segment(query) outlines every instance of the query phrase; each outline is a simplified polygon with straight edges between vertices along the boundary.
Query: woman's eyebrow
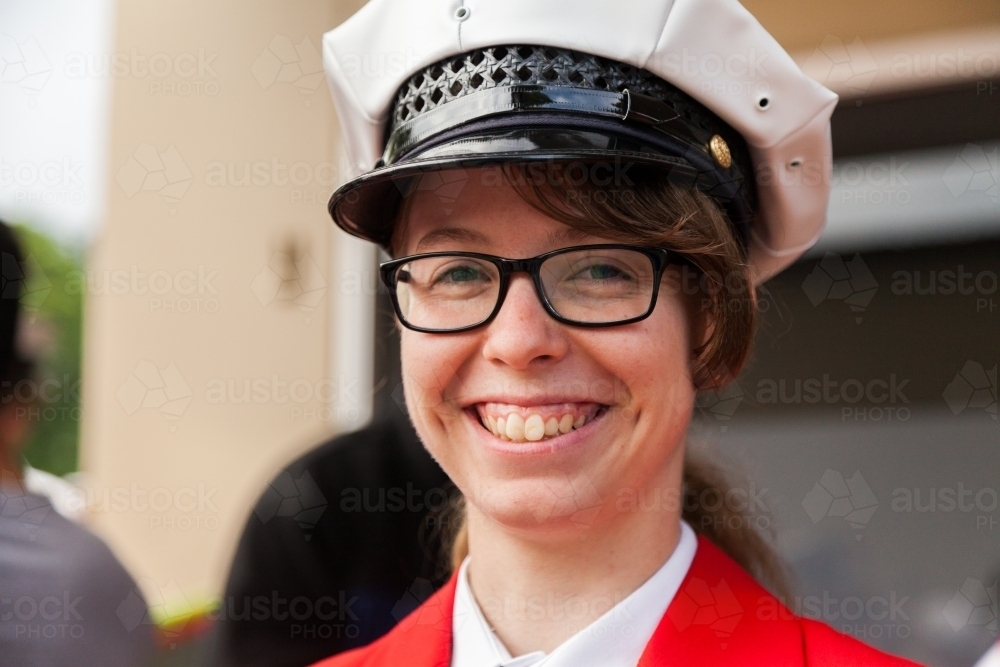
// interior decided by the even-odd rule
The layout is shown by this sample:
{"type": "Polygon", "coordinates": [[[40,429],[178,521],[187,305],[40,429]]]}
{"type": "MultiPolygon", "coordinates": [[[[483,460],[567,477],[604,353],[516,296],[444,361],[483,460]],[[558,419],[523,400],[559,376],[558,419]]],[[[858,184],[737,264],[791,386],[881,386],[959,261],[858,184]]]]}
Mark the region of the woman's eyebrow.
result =
{"type": "Polygon", "coordinates": [[[489,243],[489,239],[483,234],[477,231],[465,228],[450,227],[432,231],[422,237],[416,245],[415,252],[418,252],[427,247],[447,241],[452,241],[485,245],[489,243]]]}
{"type": "Polygon", "coordinates": [[[559,243],[584,241],[594,238],[591,234],[570,226],[565,226],[557,231],[551,232],[548,236],[549,242],[553,244],[559,243]]]}

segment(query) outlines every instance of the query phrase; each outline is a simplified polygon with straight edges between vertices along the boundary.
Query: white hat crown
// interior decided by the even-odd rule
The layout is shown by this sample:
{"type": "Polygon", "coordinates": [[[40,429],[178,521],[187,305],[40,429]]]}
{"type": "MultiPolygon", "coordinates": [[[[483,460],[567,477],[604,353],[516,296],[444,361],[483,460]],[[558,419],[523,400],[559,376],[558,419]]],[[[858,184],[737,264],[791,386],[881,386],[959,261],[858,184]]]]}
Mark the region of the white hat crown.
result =
{"type": "Polygon", "coordinates": [[[560,47],[607,58],[650,71],[706,106],[744,137],[754,164],[758,199],[749,257],[759,282],[784,268],[816,241],[825,223],[832,157],[829,121],[838,97],[804,75],[788,54],[736,0],[680,0],[623,4],[604,0],[371,0],[359,12],[323,37],[324,62],[354,176],[370,171],[382,156],[396,94],[407,79],[423,67],[469,50],[506,44],[533,44],[560,47]]]}

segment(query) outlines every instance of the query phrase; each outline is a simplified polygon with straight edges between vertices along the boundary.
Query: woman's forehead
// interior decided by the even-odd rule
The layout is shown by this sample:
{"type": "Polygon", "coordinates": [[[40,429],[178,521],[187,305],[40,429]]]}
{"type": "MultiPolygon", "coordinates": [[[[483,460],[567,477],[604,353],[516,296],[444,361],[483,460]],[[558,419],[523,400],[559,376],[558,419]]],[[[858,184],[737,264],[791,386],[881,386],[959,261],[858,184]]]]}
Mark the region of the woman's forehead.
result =
{"type": "Polygon", "coordinates": [[[526,244],[541,244],[555,248],[578,244],[607,241],[554,220],[544,229],[535,228],[535,232],[527,238],[519,231],[519,225],[514,224],[497,227],[483,226],[473,223],[462,224],[456,220],[457,225],[436,227],[429,229],[425,233],[412,236],[407,240],[413,243],[411,253],[431,252],[445,248],[453,249],[458,247],[486,251],[504,246],[508,247],[522,242],[526,244]]]}
{"type": "Polygon", "coordinates": [[[519,210],[530,207],[504,178],[497,178],[492,170],[476,169],[451,169],[422,174],[409,184],[405,208],[411,219],[430,220],[446,219],[458,213],[468,218],[475,213],[479,217],[487,217],[508,209],[519,210]]]}
{"type": "Polygon", "coordinates": [[[564,245],[587,241],[592,236],[552,218],[528,203],[504,180],[491,180],[483,170],[468,170],[464,180],[439,178],[432,174],[423,175],[407,197],[399,223],[402,227],[400,241],[405,254],[443,249],[466,248],[487,251],[498,244],[507,245],[519,240],[535,245],[540,243],[564,245]]]}

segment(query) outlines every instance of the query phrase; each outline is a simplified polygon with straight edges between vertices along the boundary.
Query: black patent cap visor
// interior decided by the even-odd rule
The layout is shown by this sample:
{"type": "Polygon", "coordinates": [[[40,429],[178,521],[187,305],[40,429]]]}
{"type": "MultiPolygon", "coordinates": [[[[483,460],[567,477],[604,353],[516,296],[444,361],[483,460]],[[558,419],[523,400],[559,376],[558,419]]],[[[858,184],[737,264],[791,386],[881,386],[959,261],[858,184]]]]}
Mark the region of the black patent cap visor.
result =
{"type": "MultiPolygon", "coordinates": [[[[591,112],[521,105],[514,110],[482,114],[483,108],[471,110],[468,122],[453,108],[448,110],[451,118],[421,118],[421,124],[396,129],[388,140],[385,155],[376,168],[339,187],[329,201],[329,212],[338,225],[349,233],[388,248],[402,200],[416,189],[436,189],[443,202],[464,182],[460,170],[494,167],[511,163],[525,163],[533,177],[565,191],[567,203],[572,203],[574,189],[595,194],[597,189],[613,197],[627,192],[639,181],[657,178],[683,188],[696,188],[714,199],[733,224],[738,236],[745,244],[754,207],[752,187],[744,173],[747,160],[718,160],[710,144],[717,136],[677,117],[655,118],[657,108],[651,106],[653,119],[635,111],[650,100],[622,94],[622,113],[591,112]],[[560,170],[548,170],[546,165],[562,165],[560,170]]],[[[730,135],[730,145],[741,143],[730,135]]]]}

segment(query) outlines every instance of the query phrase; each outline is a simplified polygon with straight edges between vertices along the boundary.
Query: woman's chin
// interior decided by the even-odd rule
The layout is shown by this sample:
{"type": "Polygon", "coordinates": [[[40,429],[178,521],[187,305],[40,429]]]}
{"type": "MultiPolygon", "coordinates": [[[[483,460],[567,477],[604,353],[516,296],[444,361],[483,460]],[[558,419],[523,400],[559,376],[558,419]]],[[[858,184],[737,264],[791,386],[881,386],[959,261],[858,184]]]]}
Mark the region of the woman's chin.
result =
{"type": "Polygon", "coordinates": [[[602,509],[611,499],[603,497],[594,484],[591,477],[585,473],[574,475],[556,474],[521,480],[499,480],[494,484],[484,485],[482,493],[477,493],[470,499],[484,517],[505,528],[519,533],[535,535],[555,534],[591,528],[602,509]]]}

